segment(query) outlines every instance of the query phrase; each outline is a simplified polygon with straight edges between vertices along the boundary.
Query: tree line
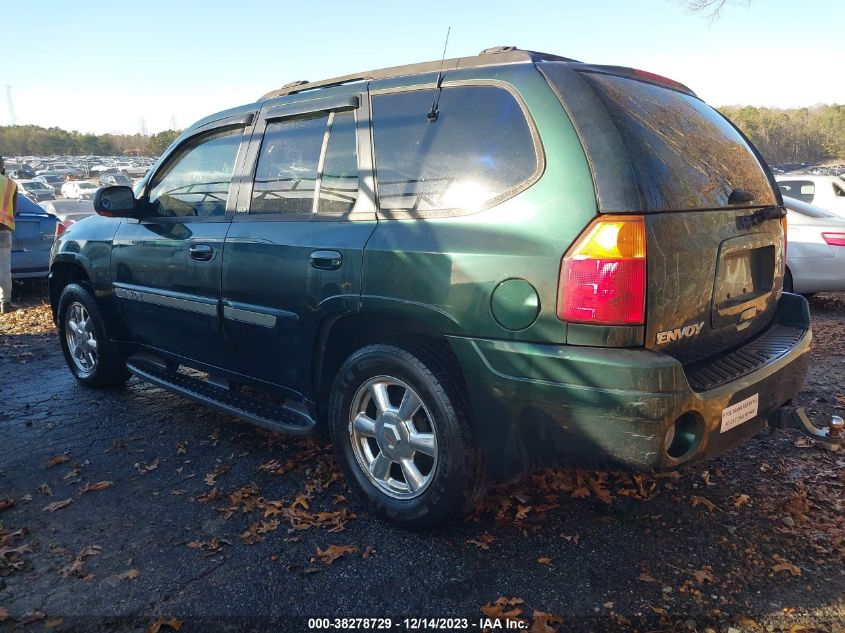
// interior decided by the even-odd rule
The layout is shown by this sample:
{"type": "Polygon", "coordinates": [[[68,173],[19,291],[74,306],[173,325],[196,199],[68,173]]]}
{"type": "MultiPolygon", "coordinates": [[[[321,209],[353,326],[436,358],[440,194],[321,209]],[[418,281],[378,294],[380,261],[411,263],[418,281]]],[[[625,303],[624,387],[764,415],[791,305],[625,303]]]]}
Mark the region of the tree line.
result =
{"type": "MultiPolygon", "coordinates": [[[[845,105],[821,105],[808,108],[783,109],[746,106],[731,106],[720,108],[721,112],[734,122],[752,141],[770,164],[806,163],[811,164],[829,160],[845,160],[845,105]]],[[[23,155],[136,155],[159,156],[181,132],[170,130],[151,135],[85,134],[81,132],[27,125],[23,126],[0,126],[0,155],[8,156],[23,155]]]]}
{"type": "Polygon", "coordinates": [[[812,164],[830,160],[845,160],[845,105],[834,104],[792,109],[760,108],[749,106],[733,106],[720,108],[721,112],[736,124],[750,139],[760,151],[769,164],[778,165],[793,163],[805,163],[812,164]]]}
{"type": "Polygon", "coordinates": [[[93,155],[109,156],[118,155],[159,156],[181,132],[173,129],[150,135],[132,134],[134,135],[108,134],[97,135],[64,130],[56,127],[47,128],[30,125],[15,125],[11,126],[0,126],[0,156],[93,155]]]}

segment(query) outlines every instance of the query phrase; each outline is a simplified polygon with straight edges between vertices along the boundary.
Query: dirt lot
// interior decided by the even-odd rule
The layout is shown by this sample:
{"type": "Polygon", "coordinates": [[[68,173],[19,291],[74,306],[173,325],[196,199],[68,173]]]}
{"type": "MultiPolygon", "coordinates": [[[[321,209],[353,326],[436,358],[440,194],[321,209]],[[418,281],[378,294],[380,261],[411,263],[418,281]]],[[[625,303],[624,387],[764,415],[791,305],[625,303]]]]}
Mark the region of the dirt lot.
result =
{"type": "MultiPolygon", "coordinates": [[[[134,379],[120,391],[93,391],[77,386],[64,365],[48,310],[31,290],[21,311],[0,317],[0,368],[3,382],[0,412],[0,629],[113,631],[308,630],[307,617],[390,617],[401,631],[406,617],[460,617],[478,631],[483,618],[507,615],[542,633],[559,630],[724,631],[845,631],[845,453],[827,453],[793,431],[756,439],[730,454],[679,474],[634,477],[614,472],[543,471],[520,484],[495,489],[473,519],[435,532],[412,534],[371,518],[350,495],[324,442],[268,434],[134,379]]],[[[817,421],[845,409],[845,297],[828,295],[812,301],[816,344],[810,377],[800,400],[817,421]]]]}

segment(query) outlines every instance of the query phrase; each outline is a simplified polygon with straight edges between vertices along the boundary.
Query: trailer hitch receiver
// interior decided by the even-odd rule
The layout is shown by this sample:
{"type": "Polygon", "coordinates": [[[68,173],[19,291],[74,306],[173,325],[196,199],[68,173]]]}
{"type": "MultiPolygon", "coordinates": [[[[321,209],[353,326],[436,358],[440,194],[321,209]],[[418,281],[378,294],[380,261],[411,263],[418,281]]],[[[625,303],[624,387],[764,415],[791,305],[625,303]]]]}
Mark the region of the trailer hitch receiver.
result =
{"type": "Polygon", "coordinates": [[[811,421],[802,407],[792,406],[785,406],[778,410],[770,424],[774,429],[793,428],[801,430],[806,435],[812,438],[822,447],[831,451],[838,451],[842,446],[845,435],[845,422],[842,417],[833,415],[829,426],[822,428],[815,426],[811,421]]]}

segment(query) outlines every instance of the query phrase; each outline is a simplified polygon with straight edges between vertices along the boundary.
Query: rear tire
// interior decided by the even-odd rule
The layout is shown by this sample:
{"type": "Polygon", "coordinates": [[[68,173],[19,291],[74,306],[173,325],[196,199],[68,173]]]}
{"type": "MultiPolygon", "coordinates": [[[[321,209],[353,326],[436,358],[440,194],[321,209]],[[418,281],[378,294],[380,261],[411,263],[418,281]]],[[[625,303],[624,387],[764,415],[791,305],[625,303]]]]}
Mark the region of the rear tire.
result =
{"type": "Polygon", "coordinates": [[[108,329],[97,304],[90,290],[82,285],[74,283],[64,287],[60,297],[57,315],[60,343],[67,364],[77,381],[86,386],[98,388],[119,386],[124,384],[130,376],[125,363],[125,359],[118,347],[110,338],[108,329]]]}
{"type": "Polygon", "coordinates": [[[375,514],[410,530],[429,528],[463,516],[473,510],[487,490],[487,477],[470,422],[468,406],[443,354],[430,350],[426,345],[404,342],[371,345],[358,350],[343,363],[333,384],[329,407],[329,426],[336,456],[350,487],[375,514]]]}

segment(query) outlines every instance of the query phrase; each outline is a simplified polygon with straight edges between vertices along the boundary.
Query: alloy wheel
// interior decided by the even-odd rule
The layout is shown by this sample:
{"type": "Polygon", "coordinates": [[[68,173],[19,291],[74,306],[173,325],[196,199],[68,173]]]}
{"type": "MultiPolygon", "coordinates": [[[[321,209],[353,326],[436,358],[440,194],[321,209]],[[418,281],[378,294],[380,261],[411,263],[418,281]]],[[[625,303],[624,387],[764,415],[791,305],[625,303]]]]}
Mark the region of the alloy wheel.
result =
{"type": "Polygon", "coordinates": [[[436,431],[430,414],[417,393],[403,381],[389,376],[377,376],[364,383],[354,395],[349,416],[349,433],[353,451],[360,467],[372,484],[385,494],[398,499],[412,499],[421,495],[432,481],[437,467],[437,442],[436,431]]]}
{"type": "Polygon", "coordinates": [[[73,302],[67,307],[65,323],[65,335],[69,353],[77,369],[86,377],[95,371],[98,361],[98,346],[93,322],[85,306],[78,302],[73,302]]]}

